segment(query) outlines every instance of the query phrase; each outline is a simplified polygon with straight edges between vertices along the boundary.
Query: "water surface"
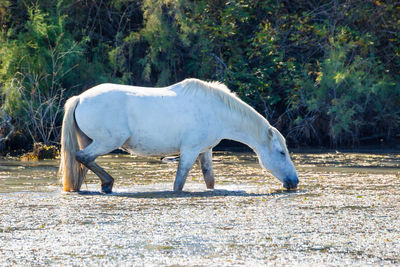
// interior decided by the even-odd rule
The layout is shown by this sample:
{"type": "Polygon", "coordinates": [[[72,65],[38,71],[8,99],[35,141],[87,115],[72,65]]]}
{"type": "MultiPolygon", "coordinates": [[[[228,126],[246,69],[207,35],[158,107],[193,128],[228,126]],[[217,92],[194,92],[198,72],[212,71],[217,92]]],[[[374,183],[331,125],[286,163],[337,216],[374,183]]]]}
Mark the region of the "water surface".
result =
{"type": "Polygon", "coordinates": [[[97,178],[90,173],[81,193],[62,193],[56,175],[58,161],[23,162],[12,160],[0,160],[0,265],[158,265],[166,266],[177,265],[215,266],[236,265],[314,265],[324,263],[328,265],[400,265],[400,154],[365,154],[347,153],[297,154],[291,155],[299,172],[300,185],[297,191],[284,191],[280,182],[266,171],[261,170],[253,154],[241,153],[217,152],[214,157],[216,190],[206,190],[198,163],[192,170],[187,180],[183,193],[175,194],[171,191],[177,164],[176,160],[162,161],[158,158],[146,158],[134,156],[105,156],[97,161],[116,179],[113,195],[99,194],[100,186],[97,178]]]}

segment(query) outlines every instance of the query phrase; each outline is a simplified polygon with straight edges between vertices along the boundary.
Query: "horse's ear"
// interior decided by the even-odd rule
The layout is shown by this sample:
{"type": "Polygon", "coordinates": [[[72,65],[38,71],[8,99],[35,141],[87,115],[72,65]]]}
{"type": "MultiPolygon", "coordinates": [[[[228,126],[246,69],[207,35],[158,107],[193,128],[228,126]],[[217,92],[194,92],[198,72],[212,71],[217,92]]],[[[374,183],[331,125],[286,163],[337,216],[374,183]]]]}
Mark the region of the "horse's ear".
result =
{"type": "Polygon", "coordinates": [[[272,127],[271,127],[267,129],[267,142],[269,148],[270,144],[270,143],[274,135],[274,131],[273,131],[272,127]]]}
{"type": "Polygon", "coordinates": [[[273,138],[274,132],[271,126],[270,128],[268,128],[267,132],[268,140],[271,140],[273,138]]]}

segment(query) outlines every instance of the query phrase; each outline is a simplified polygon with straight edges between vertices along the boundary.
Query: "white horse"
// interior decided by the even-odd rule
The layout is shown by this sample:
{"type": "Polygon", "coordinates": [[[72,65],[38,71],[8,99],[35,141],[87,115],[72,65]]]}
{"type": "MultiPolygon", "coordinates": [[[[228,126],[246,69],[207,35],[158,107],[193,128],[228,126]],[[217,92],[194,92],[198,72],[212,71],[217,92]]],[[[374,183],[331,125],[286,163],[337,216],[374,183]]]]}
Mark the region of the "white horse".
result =
{"type": "Polygon", "coordinates": [[[285,188],[292,189],[297,187],[298,177],[282,135],[251,107],[241,100],[224,85],[217,82],[206,82],[195,79],[188,79],[165,88],[151,88],[111,84],[101,84],[69,99],[65,105],[65,112],[62,127],[60,172],[64,191],[79,191],[88,169],[92,170],[101,180],[103,193],[111,193],[114,180],[111,176],[95,163],[95,159],[118,148],[142,155],[165,155],[180,152],[180,159],[173,189],[181,192],[189,171],[196,160],[199,157],[204,178],[207,188],[214,189],[214,178],[212,166],[212,149],[223,139],[230,139],[244,143],[254,150],[258,157],[261,166],[267,169],[282,182],[285,188]]]}

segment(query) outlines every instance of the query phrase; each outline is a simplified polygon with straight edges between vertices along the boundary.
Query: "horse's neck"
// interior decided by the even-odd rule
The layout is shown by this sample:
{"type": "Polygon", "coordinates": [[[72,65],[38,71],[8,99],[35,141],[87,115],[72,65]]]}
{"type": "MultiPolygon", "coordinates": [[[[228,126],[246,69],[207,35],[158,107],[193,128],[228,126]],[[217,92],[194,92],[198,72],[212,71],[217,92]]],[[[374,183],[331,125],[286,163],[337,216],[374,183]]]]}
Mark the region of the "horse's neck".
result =
{"type": "Polygon", "coordinates": [[[260,126],[267,130],[268,125],[267,121],[261,117],[255,116],[243,117],[243,115],[238,112],[234,112],[230,111],[226,116],[226,125],[224,125],[224,134],[223,138],[232,140],[237,141],[243,143],[247,145],[252,148],[257,154],[261,146],[261,138],[260,134],[258,130],[260,126]]]}

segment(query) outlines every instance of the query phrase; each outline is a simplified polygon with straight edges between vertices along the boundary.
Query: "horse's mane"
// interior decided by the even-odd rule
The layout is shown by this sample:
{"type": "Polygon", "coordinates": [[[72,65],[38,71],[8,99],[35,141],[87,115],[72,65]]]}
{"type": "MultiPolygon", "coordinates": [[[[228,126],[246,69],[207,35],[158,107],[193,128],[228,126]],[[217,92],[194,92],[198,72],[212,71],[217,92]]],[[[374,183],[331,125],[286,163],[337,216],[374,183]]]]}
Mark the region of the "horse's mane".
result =
{"type": "Polygon", "coordinates": [[[215,96],[231,110],[237,112],[243,116],[243,117],[255,122],[257,123],[253,123],[255,128],[254,130],[256,134],[259,138],[266,138],[267,132],[269,128],[273,129],[265,118],[260,115],[259,113],[229,90],[225,84],[216,81],[210,82],[203,81],[198,79],[190,79],[186,79],[180,83],[181,86],[180,90],[185,94],[194,94],[203,93],[210,94],[215,96]]]}

